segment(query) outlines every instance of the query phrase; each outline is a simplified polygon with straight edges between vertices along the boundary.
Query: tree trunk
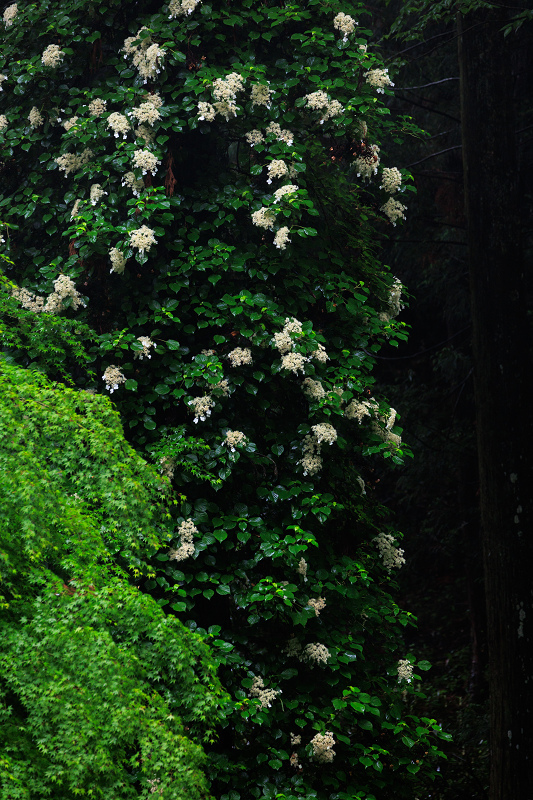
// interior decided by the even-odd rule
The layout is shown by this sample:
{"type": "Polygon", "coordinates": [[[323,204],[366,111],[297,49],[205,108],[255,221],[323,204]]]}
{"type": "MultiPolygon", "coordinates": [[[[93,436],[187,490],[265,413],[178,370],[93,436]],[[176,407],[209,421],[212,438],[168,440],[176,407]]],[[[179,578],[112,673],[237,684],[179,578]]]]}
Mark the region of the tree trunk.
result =
{"type": "Polygon", "coordinates": [[[478,450],[490,675],[491,766],[489,800],[531,800],[533,768],[533,500],[533,430],[530,332],[527,317],[522,247],[520,236],[521,199],[516,138],[513,57],[517,37],[514,33],[504,39],[501,28],[512,12],[509,0],[504,0],[494,9],[478,11],[458,19],[463,151],[468,234],[478,450]]]}

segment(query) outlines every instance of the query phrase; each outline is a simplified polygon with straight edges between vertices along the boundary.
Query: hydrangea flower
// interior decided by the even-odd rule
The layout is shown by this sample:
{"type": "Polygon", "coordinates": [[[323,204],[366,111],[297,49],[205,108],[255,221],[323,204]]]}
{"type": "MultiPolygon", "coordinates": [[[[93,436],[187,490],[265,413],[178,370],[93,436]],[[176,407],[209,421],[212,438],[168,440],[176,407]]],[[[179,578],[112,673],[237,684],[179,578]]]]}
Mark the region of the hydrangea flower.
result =
{"type": "Polygon", "coordinates": [[[408,208],[392,197],[390,197],[380,210],[386,214],[394,227],[399,219],[405,219],[404,211],[408,208]]]}
{"type": "Polygon", "coordinates": [[[88,108],[91,116],[100,117],[105,113],[106,109],[107,101],[103,100],[99,98],[96,98],[90,102],[88,108]]]}
{"type": "Polygon", "coordinates": [[[118,248],[114,247],[109,252],[111,262],[112,266],[110,272],[114,272],[121,275],[124,271],[126,263],[126,259],[123,254],[118,248]]]}
{"type": "Polygon", "coordinates": [[[383,168],[382,181],[380,188],[391,194],[395,193],[399,188],[402,182],[402,176],[400,171],[395,167],[391,168],[383,168]]]}
{"type": "Polygon", "coordinates": [[[274,243],[275,247],[281,250],[285,250],[287,245],[292,241],[289,237],[289,228],[285,226],[277,231],[274,239],[274,243]]]}
{"type": "Polygon", "coordinates": [[[105,371],[102,377],[110,394],[119,388],[119,384],[125,383],[126,379],[120,368],[114,365],[110,365],[105,371]]]}
{"type": "Polygon", "coordinates": [[[18,6],[16,3],[10,5],[5,9],[3,14],[3,18],[6,28],[10,27],[13,24],[18,12],[18,6]]]}
{"type": "Polygon", "coordinates": [[[365,74],[366,82],[379,93],[384,93],[384,88],[388,86],[394,87],[394,84],[389,77],[387,69],[375,69],[369,71],[365,74]]]}
{"type": "Polygon", "coordinates": [[[143,225],[138,229],[133,230],[129,232],[130,244],[131,247],[138,248],[141,253],[149,251],[152,245],[157,243],[153,230],[144,225],[143,225]]]}
{"type": "Polygon", "coordinates": [[[41,60],[44,66],[52,68],[56,68],[62,61],[64,57],[64,51],[62,51],[58,45],[51,44],[45,49],[42,54],[41,60]]]}
{"type": "Polygon", "coordinates": [[[344,13],[340,11],[335,17],[333,21],[334,27],[339,30],[343,33],[343,42],[347,42],[349,34],[353,33],[354,30],[357,23],[351,16],[344,13]]]}

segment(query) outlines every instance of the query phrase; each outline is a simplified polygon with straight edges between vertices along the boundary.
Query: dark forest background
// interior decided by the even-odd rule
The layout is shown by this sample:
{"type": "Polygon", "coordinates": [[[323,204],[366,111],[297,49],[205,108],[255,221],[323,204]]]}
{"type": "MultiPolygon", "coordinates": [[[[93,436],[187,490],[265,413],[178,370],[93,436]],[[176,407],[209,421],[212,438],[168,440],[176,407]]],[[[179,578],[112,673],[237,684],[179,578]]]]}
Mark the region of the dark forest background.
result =
{"type": "MultiPolygon", "coordinates": [[[[422,141],[410,139],[395,155],[398,166],[411,170],[418,194],[410,204],[408,219],[388,247],[388,263],[412,295],[402,317],[411,327],[409,341],[400,344],[397,355],[379,357],[379,379],[402,417],[406,440],[413,449],[414,459],[400,474],[377,476],[380,485],[387,484],[386,502],[397,512],[399,527],[404,530],[407,562],[400,579],[405,607],[418,616],[419,625],[411,644],[435,665],[426,682],[427,704],[452,734],[455,740],[441,769],[442,779],[433,796],[448,798],[484,798],[489,796],[489,660],[494,673],[499,670],[489,655],[486,605],[499,603],[484,579],[482,522],[475,390],[476,368],[474,337],[485,336],[485,351],[497,350],[498,328],[525,360],[513,368],[518,388],[488,384],[488,392],[501,395],[501,412],[484,421],[482,435],[505,439],[520,414],[514,393],[524,392],[529,383],[531,312],[531,181],[533,132],[531,98],[531,24],[502,24],[505,8],[487,3],[459,19],[458,8],[435,4],[425,7],[395,2],[374,8],[381,25],[382,46],[391,64],[397,65],[394,112],[411,115],[428,135],[422,141]],[[515,334],[516,311],[505,305],[505,290],[494,302],[502,312],[491,319],[492,308],[485,304],[486,321],[473,327],[476,259],[469,237],[483,236],[482,220],[466,208],[463,149],[484,148],[483,136],[494,143],[485,163],[494,176],[485,203],[500,209],[511,247],[504,246],[491,265],[490,252],[495,243],[484,237],[479,246],[487,274],[502,272],[502,286],[516,279],[523,327],[515,334]],[[480,134],[477,142],[471,119],[465,126],[465,71],[461,80],[459,25],[480,35],[474,46],[480,61],[485,54],[502,76],[500,84],[478,71],[480,105],[475,110],[480,134]],[[506,101],[491,119],[491,103],[502,102],[497,92],[505,92],[506,101]],[[503,15],[497,22],[492,17],[495,11],[503,15]]],[[[526,701],[525,685],[513,676],[515,702],[526,701]]],[[[490,797],[514,796],[511,787],[492,786],[490,797]]],[[[475,192],[488,192],[480,175],[475,192]]],[[[530,426],[526,414],[522,431],[527,440],[530,426]]],[[[515,768],[527,782],[527,767],[515,768]]],[[[516,796],[528,796],[524,783],[516,796]]],[[[507,9],[507,19],[520,11],[507,9]]],[[[516,624],[508,634],[516,639],[516,624]]],[[[486,379],[477,374],[480,387],[486,379]]]]}

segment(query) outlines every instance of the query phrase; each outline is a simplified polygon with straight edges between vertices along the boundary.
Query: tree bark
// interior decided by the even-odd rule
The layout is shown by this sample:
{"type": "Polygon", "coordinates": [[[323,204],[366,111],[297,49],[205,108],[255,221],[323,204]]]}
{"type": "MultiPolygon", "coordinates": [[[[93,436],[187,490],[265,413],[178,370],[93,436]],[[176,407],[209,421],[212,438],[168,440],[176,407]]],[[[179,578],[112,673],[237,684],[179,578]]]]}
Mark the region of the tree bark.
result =
{"type": "Polygon", "coordinates": [[[533,634],[533,432],[530,330],[527,315],[522,244],[520,234],[521,198],[515,120],[516,116],[515,79],[512,66],[517,37],[514,33],[504,39],[501,29],[512,13],[510,0],[504,0],[496,7],[458,17],[463,155],[469,254],[480,494],[488,633],[491,745],[490,800],[530,800],[533,796],[533,634]]]}

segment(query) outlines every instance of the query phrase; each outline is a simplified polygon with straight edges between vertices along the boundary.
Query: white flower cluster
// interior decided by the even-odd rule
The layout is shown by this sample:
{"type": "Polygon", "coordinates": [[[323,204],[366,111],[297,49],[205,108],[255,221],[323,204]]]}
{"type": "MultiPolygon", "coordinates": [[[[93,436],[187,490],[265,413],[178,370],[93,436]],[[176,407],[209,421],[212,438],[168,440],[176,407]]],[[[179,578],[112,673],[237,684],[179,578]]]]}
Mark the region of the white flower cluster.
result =
{"type": "Polygon", "coordinates": [[[289,227],[283,226],[277,231],[273,242],[276,248],[282,250],[286,249],[287,244],[291,243],[291,239],[289,237],[289,227]]]}
{"type": "Polygon", "coordinates": [[[154,143],[155,137],[154,133],[147,124],[140,124],[135,130],[135,135],[137,139],[142,139],[144,145],[149,145],[154,143]]]}
{"type": "Polygon", "coordinates": [[[398,278],[394,278],[394,280],[390,290],[388,305],[388,310],[384,311],[379,314],[379,319],[386,323],[397,316],[403,308],[403,305],[401,301],[402,289],[402,285],[398,278]]]}
{"type": "Polygon", "coordinates": [[[137,341],[142,345],[142,350],[137,350],[134,354],[134,358],[142,360],[146,357],[147,359],[151,359],[150,347],[156,348],[157,346],[149,337],[145,336],[137,337],[137,341]]]}
{"type": "Polygon", "coordinates": [[[18,6],[16,3],[11,5],[6,8],[3,14],[3,18],[6,28],[12,25],[17,15],[18,11],[18,6]]]}
{"type": "Polygon", "coordinates": [[[238,73],[234,72],[227,75],[226,78],[218,78],[213,82],[212,93],[215,100],[214,106],[218,114],[225,117],[226,121],[235,116],[237,112],[237,107],[235,101],[238,91],[244,90],[244,85],[242,77],[238,73]]]}
{"type": "Polygon", "coordinates": [[[299,746],[301,743],[301,735],[297,735],[291,732],[290,737],[290,742],[291,746],[299,746]]]}
{"type": "Polygon", "coordinates": [[[377,174],[380,159],[378,155],[380,148],[375,144],[368,147],[364,154],[361,155],[354,161],[357,172],[357,176],[368,180],[373,174],[377,174]]]}
{"type": "Polygon", "coordinates": [[[74,283],[68,276],[60,275],[54,282],[54,292],[49,295],[45,302],[44,298],[35,294],[24,288],[15,287],[12,291],[12,295],[20,302],[23,307],[35,313],[49,313],[56,314],[63,310],[65,306],[63,301],[68,297],[72,298],[72,306],[75,310],[80,306],[86,306],[76,289],[74,283]]]}
{"type": "Polygon", "coordinates": [[[317,402],[325,397],[326,393],[320,381],[316,381],[309,377],[307,377],[303,382],[302,387],[305,395],[311,400],[317,402]]]}
{"type": "Polygon", "coordinates": [[[365,416],[369,416],[378,409],[378,405],[372,397],[370,400],[364,400],[360,401],[353,399],[349,404],[344,411],[344,416],[348,419],[356,419],[360,424],[365,416]]]}
{"type": "Polygon", "coordinates": [[[131,247],[138,248],[141,253],[143,253],[150,250],[152,245],[157,244],[157,241],[154,234],[154,231],[143,224],[139,229],[132,230],[129,234],[129,242],[131,247]]]}
{"type": "Polygon", "coordinates": [[[143,150],[139,149],[134,152],[133,167],[142,169],[143,176],[149,172],[153,174],[157,173],[157,168],[161,163],[154,154],[147,150],[143,150]]]}
{"type": "Polygon", "coordinates": [[[200,0],[171,0],[169,4],[169,19],[185,16],[192,14],[198,4],[199,4],[200,0]]]}
{"type": "Polygon", "coordinates": [[[236,367],[238,366],[252,364],[252,356],[250,348],[236,348],[227,355],[230,362],[231,366],[236,367]]]}
{"type": "Polygon", "coordinates": [[[257,105],[264,106],[270,110],[271,105],[271,96],[274,92],[268,86],[260,84],[254,84],[251,89],[251,95],[252,105],[257,105]]]}
{"type": "MultiPolygon", "coordinates": [[[[391,430],[394,420],[389,427],[389,422],[387,422],[387,426],[384,430],[375,420],[372,424],[372,431],[380,437],[383,441],[387,442],[392,450],[393,450],[401,446],[401,436],[392,432],[391,430]]],[[[392,410],[395,418],[396,413],[393,408],[392,410]]]]}
{"type": "Polygon", "coordinates": [[[224,442],[229,448],[231,452],[235,452],[237,446],[246,444],[247,438],[243,432],[237,431],[227,431],[224,442]]]}
{"type": "Polygon", "coordinates": [[[163,456],[159,461],[159,473],[172,480],[175,471],[176,463],[173,459],[169,457],[163,456]]]}
{"type": "Polygon", "coordinates": [[[408,660],[404,659],[400,659],[397,664],[398,680],[400,682],[404,680],[411,683],[413,672],[413,666],[408,660]]]}
{"type": "Polygon", "coordinates": [[[249,696],[258,699],[263,708],[271,707],[271,704],[281,692],[281,690],[267,689],[264,688],[264,683],[262,678],[258,676],[254,676],[252,686],[249,691],[249,696]]]}
{"type": "Polygon", "coordinates": [[[222,394],[222,395],[226,397],[230,395],[229,383],[227,379],[223,379],[213,386],[213,390],[219,390],[222,394]]]}
{"type": "Polygon", "coordinates": [[[318,343],[317,349],[311,354],[311,358],[313,358],[319,362],[324,363],[329,360],[329,356],[326,351],[324,346],[320,343],[318,343]]]}
{"type": "Polygon", "coordinates": [[[309,94],[304,97],[307,103],[307,107],[311,110],[320,110],[327,105],[329,101],[327,95],[324,91],[320,90],[309,94]]]}
{"type": "Polygon", "coordinates": [[[215,103],[199,102],[197,115],[200,120],[204,120],[210,122],[215,119],[216,114],[223,116],[227,122],[231,118],[236,116],[238,108],[236,102],[237,92],[244,90],[244,84],[243,79],[238,73],[234,72],[229,74],[224,78],[218,78],[213,82],[212,92],[215,103]]]}
{"type": "Polygon", "coordinates": [[[374,69],[365,73],[366,81],[372,88],[376,88],[378,93],[384,93],[384,88],[388,86],[394,86],[394,84],[389,77],[387,69],[374,69]]]}
{"type": "Polygon", "coordinates": [[[141,192],[145,185],[142,178],[137,179],[133,171],[128,171],[123,177],[121,182],[123,186],[127,186],[131,188],[133,192],[134,196],[139,197],[141,192]]]}
{"type": "Polygon", "coordinates": [[[54,307],[53,313],[63,310],[64,306],[63,301],[70,297],[72,300],[71,306],[76,310],[79,306],[85,307],[85,303],[76,289],[74,283],[71,278],[65,275],[61,274],[58,278],[54,280],[54,292],[48,297],[47,304],[50,308],[54,307]]]}
{"type": "Polygon", "coordinates": [[[244,134],[248,144],[253,147],[256,144],[264,142],[264,137],[260,130],[255,129],[244,134]]]}
{"type": "Polygon", "coordinates": [[[42,125],[44,121],[44,119],[41,115],[37,107],[34,106],[31,110],[28,116],[28,119],[30,123],[31,127],[36,128],[42,125]]]}
{"type": "Polygon", "coordinates": [[[344,113],[344,109],[340,102],[336,100],[330,101],[326,93],[322,89],[304,96],[307,102],[307,108],[312,111],[318,111],[320,115],[320,124],[322,124],[329,119],[344,113]]]}
{"type": "Polygon", "coordinates": [[[64,130],[68,131],[75,127],[77,122],[79,118],[78,116],[75,116],[67,120],[63,123],[64,130]]]}
{"type": "Polygon", "coordinates": [[[127,139],[127,134],[131,129],[131,125],[126,116],[117,112],[112,112],[107,119],[107,127],[113,130],[115,138],[119,138],[119,134],[122,134],[123,139],[127,139]]]}
{"type": "Polygon", "coordinates": [[[287,184],[275,190],[274,195],[274,203],[280,202],[284,196],[288,194],[292,194],[297,191],[298,191],[299,187],[293,184],[287,184]]]}
{"type": "Polygon", "coordinates": [[[93,184],[90,188],[90,201],[92,205],[96,205],[99,200],[104,196],[109,194],[103,190],[100,184],[93,184]]]}
{"type": "Polygon", "coordinates": [[[62,61],[64,56],[64,51],[62,51],[58,45],[50,45],[43,51],[42,55],[41,60],[44,66],[52,68],[56,68],[62,61]]]}
{"type": "Polygon", "coordinates": [[[306,475],[312,476],[316,474],[321,470],[323,463],[320,453],[320,446],[312,435],[307,434],[304,438],[302,447],[303,453],[303,457],[300,462],[303,468],[303,474],[306,475]]]}
{"type": "Polygon", "coordinates": [[[87,148],[79,155],[71,153],[66,153],[54,159],[58,165],[59,169],[65,172],[65,178],[71,172],[75,172],[82,168],[86,164],[88,163],[94,152],[87,148]]]}
{"type": "Polygon", "coordinates": [[[311,429],[316,440],[320,444],[324,442],[332,446],[337,439],[337,431],[330,423],[322,423],[312,426],[311,429]]]}
{"type": "Polygon", "coordinates": [[[110,272],[114,272],[121,275],[124,271],[126,263],[126,259],[123,254],[118,248],[114,247],[109,252],[111,262],[112,266],[110,272]]]}
{"type": "Polygon", "coordinates": [[[333,23],[335,28],[343,33],[343,42],[347,42],[349,34],[353,33],[354,29],[357,24],[355,20],[351,16],[341,12],[334,17],[333,23]]]}
{"type": "Polygon", "coordinates": [[[273,179],[283,177],[288,174],[288,170],[287,166],[283,160],[272,160],[268,165],[268,175],[267,184],[271,184],[273,179]]]}
{"type": "Polygon", "coordinates": [[[326,607],[326,602],[324,598],[320,597],[318,598],[310,598],[307,603],[307,605],[314,609],[316,617],[320,615],[320,611],[326,607]]]}
{"type": "Polygon", "coordinates": [[[6,80],[7,80],[7,75],[3,74],[0,74],[0,91],[3,91],[2,83],[6,80]]]}
{"type": "Polygon", "coordinates": [[[133,64],[137,69],[145,84],[147,83],[149,79],[154,80],[160,72],[160,64],[165,55],[165,51],[157,44],[152,42],[150,34],[140,39],[142,32],[148,29],[144,26],[137,32],[136,36],[130,37],[125,40],[123,48],[125,54],[124,57],[132,56],[133,64]]]}
{"type": "Polygon", "coordinates": [[[308,662],[312,665],[317,664],[327,664],[328,661],[331,655],[326,646],[320,643],[311,643],[305,646],[299,660],[308,662]]]}
{"type": "Polygon", "coordinates": [[[404,550],[400,548],[396,548],[394,544],[394,538],[391,534],[387,534],[382,532],[372,540],[375,544],[379,551],[383,561],[383,564],[389,573],[390,573],[393,568],[399,568],[405,563],[404,550]]]}
{"type": "Polygon", "coordinates": [[[147,102],[152,104],[156,108],[161,108],[163,104],[163,100],[159,94],[155,92],[149,92],[144,95],[143,99],[147,102]]]}
{"type": "Polygon", "coordinates": [[[138,107],[132,109],[132,115],[137,119],[139,123],[147,122],[149,125],[153,126],[155,122],[161,118],[161,115],[158,109],[150,102],[144,102],[138,107]]]}
{"type": "Polygon", "coordinates": [[[400,171],[395,167],[391,168],[383,168],[382,181],[380,188],[383,189],[390,194],[394,194],[399,188],[402,182],[402,176],[400,171]]]}
{"type": "Polygon", "coordinates": [[[307,581],[307,572],[308,566],[306,561],[302,556],[298,564],[297,573],[301,575],[303,577],[304,581],[307,581]]]}
{"type": "Polygon", "coordinates": [[[282,355],[283,355],[293,350],[294,343],[290,334],[293,333],[300,337],[303,333],[302,323],[294,318],[286,318],[283,330],[280,332],[274,334],[273,343],[280,353],[282,355]]]}
{"type": "Polygon", "coordinates": [[[126,379],[120,368],[114,365],[110,365],[105,371],[102,377],[106,385],[106,389],[111,393],[118,389],[120,384],[124,383],[126,379]]]}
{"type": "Polygon", "coordinates": [[[313,748],[313,758],[320,763],[331,763],[335,756],[335,751],[332,749],[336,743],[333,736],[332,732],[327,731],[323,734],[317,733],[310,742],[313,748]]]}
{"type": "Polygon", "coordinates": [[[214,106],[210,103],[202,101],[198,103],[198,108],[197,115],[199,120],[202,121],[213,122],[216,116],[216,112],[214,106]]]}
{"type": "Polygon", "coordinates": [[[291,352],[282,356],[281,363],[282,368],[297,374],[300,370],[305,375],[305,364],[307,363],[308,359],[300,353],[291,352]]]}
{"type": "Polygon", "coordinates": [[[6,116],[2,114],[0,116],[0,131],[5,130],[8,126],[8,121],[6,116]]]}
{"type": "Polygon", "coordinates": [[[323,462],[320,454],[322,443],[325,442],[331,445],[337,440],[337,432],[331,424],[327,423],[323,423],[312,426],[311,433],[307,434],[304,438],[302,447],[303,451],[303,457],[300,462],[304,471],[304,475],[308,475],[313,476],[321,470],[323,462]]]}
{"type": "Polygon", "coordinates": [[[270,122],[266,129],[267,135],[272,135],[279,141],[284,141],[288,146],[292,145],[294,138],[292,132],[288,130],[284,129],[282,130],[279,124],[275,122],[270,122]]]}
{"type": "Polygon", "coordinates": [[[171,560],[182,561],[193,555],[195,549],[193,539],[194,535],[199,533],[194,523],[190,518],[180,523],[178,530],[181,542],[179,548],[171,550],[168,555],[171,560]]]}
{"type": "Polygon", "coordinates": [[[191,406],[194,412],[194,423],[200,421],[205,421],[211,414],[211,410],[214,406],[215,402],[209,394],[202,397],[197,397],[187,402],[191,406]]]}
{"type": "Polygon", "coordinates": [[[391,197],[390,197],[380,210],[386,214],[393,226],[395,226],[398,219],[406,219],[404,212],[407,208],[407,207],[391,197]]]}
{"type": "Polygon", "coordinates": [[[391,287],[389,299],[389,307],[391,311],[391,317],[395,317],[399,314],[403,307],[403,305],[401,302],[402,288],[402,284],[399,279],[395,277],[393,283],[391,287]]]}
{"type": "Polygon", "coordinates": [[[40,313],[44,311],[44,298],[31,292],[25,288],[19,287],[14,287],[11,292],[11,295],[21,303],[22,307],[35,313],[40,313]]]}
{"type": "Polygon", "coordinates": [[[272,230],[275,222],[275,212],[272,208],[263,207],[252,213],[251,219],[255,226],[272,230]]]}
{"type": "Polygon", "coordinates": [[[88,108],[91,116],[99,117],[103,115],[106,111],[107,101],[103,100],[99,98],[96,98],[90,102],[88,108]]]}

